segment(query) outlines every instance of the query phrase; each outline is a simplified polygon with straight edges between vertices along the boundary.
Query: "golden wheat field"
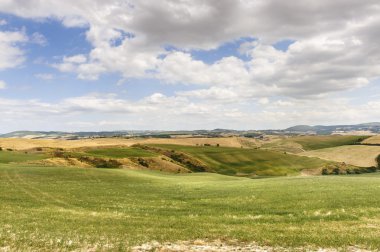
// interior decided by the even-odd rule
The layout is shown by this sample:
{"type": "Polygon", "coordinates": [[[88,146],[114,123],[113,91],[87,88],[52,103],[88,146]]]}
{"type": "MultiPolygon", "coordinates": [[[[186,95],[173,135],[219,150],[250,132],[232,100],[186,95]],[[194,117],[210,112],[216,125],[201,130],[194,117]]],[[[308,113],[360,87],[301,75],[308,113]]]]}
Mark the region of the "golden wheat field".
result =
{"type": "Polygon", "coordinates": [[[322,159],[335,161],[340,162],[344,162],[353,165],[363,167],[367,167],[376,166],[377,164],[375,159],[380,153],[380,146],[353,145],[345,145],[347,146],[342,146],[330,148],[327,148],[299,153],[299,155],[311,157],[317,157],[322,159]]]}
{"type": "Polygon", "coordinates": [[[189,138],[184,137],[182,138],[173,138],[169,139],[159,138],[133,138],[129,139],[117,138],[98,138],[92,139],[70,140],[33,139],[15,138],[0,138],[0,147],[4,148],[8,148],[16,150],[25,150],[39,147],[54,148],[62,148],[69,149],[74,148],[108,146],[130,146],[136,144],[170,144],[191,146],[208,144],[213,145],[219,144],[222,147],[248,147],[256,144],[256,140],[252,139],[239,137],[211,138],[189,138]]]}
{"type": "Polygon", "coordinates": [[[380,144],[380,135],[376,135],[374,136],[373,136],[367,139],[362,142],[364,144],[380,144]]]}

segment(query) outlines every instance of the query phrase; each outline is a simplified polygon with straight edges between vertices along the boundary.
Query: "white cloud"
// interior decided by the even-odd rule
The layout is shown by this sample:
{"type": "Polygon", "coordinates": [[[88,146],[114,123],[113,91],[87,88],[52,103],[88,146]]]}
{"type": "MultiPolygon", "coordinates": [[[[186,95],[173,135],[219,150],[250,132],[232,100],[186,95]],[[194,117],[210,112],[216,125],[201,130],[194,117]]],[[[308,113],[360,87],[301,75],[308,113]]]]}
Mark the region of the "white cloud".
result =
{"type": "Polygon", "coordinates": [[[16,31],[14,32],[4,31],[0,31],[0,71],[5,69],[12,68],[18,66],[24,62],[25,58],[24,53],[18,46],[19,43],[27,42],[27,37],[21,32],[16,31]]]}
{"type": "Polygon", "coordinates": [[[45,36],[42,34],[38,32],[34,32],[31,36],[30,38],[30,42],[33,43],[37,44],[41,46],[47,46],[48,44],[48,42],[45,36]]]}
{"type": "Polygon", "coordinates": [[[4,81],[0,80],[0,90],[3,89],[5,89],[7,85],[6,84],[4,81]]]}
{"type": "MultiPolygon", "coordinates": [[[[346,100],[336,99],[350,91],[367,86],[380,77],[380,48],[378,44],[380,37],[380,3],[376,0],[327,0],[313,1],[295,0],[291,1],[273,0],[185,0],[181,1],[163,0],[158,1],[142,0],[123,1],[81,0],[74,1],[5,0],[0,2],[0,11],[28,18],[55,18],[68,27],[87,27],[86,37],[93,47],[88,54],[67,55],[53,65],[58,71],[75,73],[78,78],[97,80],[101,74],[116,73],[121,75],[120,83],[131,78],[155,78],[170,85],[173,90],[176,84],[187,85],[186,91],[177,91],[175,96],[167,96],[159,92],[134,102],[118,98],[92,95],[65,99],[55,104],[49,104],[30,101],[25,103],[41,113],[76,115],[88,115],[97,113],[120,126],[148,125],[145,118],[149,118],[155,127],[165,127],[175,123],[177,128],[206,127],[218,127],[218,122],[226,122],[225,118],[234,118],[224,126],[254,128],[258,125],[282,125],[298,123],[331,123],[376,120],[379,116],[376,101],[366,98],[357,106],[346,100]],[[239,50],[243,57],[228,55],[209,64],[192,54],[193,49],[198,50],[198,56],[225,43],[237,41],[242,38],[247,38],[239,50]],[[288,48],[277,49],[274,44],[284,40],[294,41],[288,48]],[[112,115],[124,116],[129,123],[123,124],[123,120],[112,115]],[[181,118],[187,123],[179,124],[181,118]],[[167,122],[163,122],[163,114],[167,122]]],[[[27,41],[26,36],[19,32],[0,32],[0,70],[20,65],[26,56],[17,44],[27,41]]],[[[75,117],[75,122],[91,125],[100,125],[89,117],[87,122],[75,117]]],[[[15,104],[14,111],[24,114],[15,104]]]]}
{"type": "Polygon", "coordinates": [[[48,103],[36,100],[24,100],[0,99],[0,111],[2,115],[0,122],[8,122],[2,125],[4,132],[6,127],[19,129],[18,124],[31,129],[80,130],[148,129],[186,129],[203,128],[210,129],[219,127],[241,129],[266,128],[284,128],[292,125],[296,122],[303,124],[313,124],[317,121],[323,124],[335,124],[358,123],[368,121],[374,121],[380,117],[380,111],[377,109],[380,105],[377,100],[372,100],[358,104],[352,102],[348,99],[333,97],[309,100],[292,99],[263,103],[253,111],[254,104],[249,104],[250,109],[246,110],[246,103],[236,106],[226,103],[221,104],[204,101],[195,103],[184,97],[167,96],[158,92],[144,98],[134,101],[123,99],[113,94],[104,95],[96,94],[67,98],[57,102],[48,103]]]}
{"type": "Polygon", "coordinates": [[[3,19],[0,19],[0,26],[6,25],[7,23],[7,21],[3,19]]]}
{"type": "Polygon", "coordinates": [[[33,18],[43,18],[54,17],[62,21],[67,26],[89,27],[86,37],[94,47],[83,62],[70,62],[65,58],[55,66],[61,71],[77,73],[78,77],[84,79],[97,79],[102,73],[119,72],[124,78],[135,77],[157,77],[169,83],[181,83],[235,87],[245,88],[258,95],[265,89],[275,90],[277,95],[295,96],[316,95],[355,88],[365,85],[379,75],[380,52],[376,42],[380,36],[378,31],[380,3],[374,0],[361,1],[347,0],[332,1],[324,0],[311,4],[302,0],[289,2],[278,0],[231,1],[227,0],[187,0],[176,2],[169,0],[153,1],[143,0],[126,2],[121,0],[107,1],[78,0],[74,3],[64,2],[31,0],[20,5],[19,1],[1,1],[0,10],[24,17],[33,18]],[[248,62],[244,62],[234,57],[228,57],[210,65],[198,60],[193,59],[187,50],[216,48],[225,42],[235,40],[242,37],[258,38],[260,42],[256,42],[245,52],[253,58],[248,62]],[[285,39],[291,39],[296,41],[287,52],[276,50],[271,44],[285,39]],[[163,48],[168,44],[183,51],[170,53],[163,48]],[[121,40],[120,44],[115,45],[114,40],[121,40]]]}
{"type": "Polygon", "coordinates": [[[39,79],[46,80],[53,80],[55,78],[53,74],[45,73],[38,73],[40,74],[35,74],[34,76],[39,79]]]}

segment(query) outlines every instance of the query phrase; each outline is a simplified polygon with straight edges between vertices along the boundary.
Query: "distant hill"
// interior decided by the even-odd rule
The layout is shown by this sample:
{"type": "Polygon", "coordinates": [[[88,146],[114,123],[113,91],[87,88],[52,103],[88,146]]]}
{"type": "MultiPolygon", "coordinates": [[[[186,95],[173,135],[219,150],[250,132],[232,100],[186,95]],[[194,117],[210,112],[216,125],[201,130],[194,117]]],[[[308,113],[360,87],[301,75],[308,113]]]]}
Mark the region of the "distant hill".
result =
{"type": "Polygon", "coordinates": [[[374,133],[380,133],[380,122],[369,122],[371,123],[366,123],[354,125],[332,125],[328,126],[320,125],[313,126],[307,125],[298,125],[282,130],[237,130],[227,129],[201,130],[169,131],[157,131],[131,130],[111,131],[89,132],[72,132],[50,131],[17,131],[4,134],[0,134],[0,138],[15,138],[38,139],[65,139],[72,140],[84,138],[118,137],[149,137],[166,138],[175,137],[179,135],[188,135],[194,137],[208,137],[235,136],[258,137],[267,134],[272,135],[295,134],[313,134],[328,135],[334,133],[342,133],[354,131],[368,131],[374,133]]]}
{"type": "Polygon", "coordinates": [[[288,128],[284,130],[285,132],[298,133],[308,133],[313,132],[317,134],[330,134],[336,132],[362,131],[369,131],[375,133],[380,133],[380,123],[378,122],[370,122],[372,123],[367,123],[352,125],[332,125],[328,126],[320,125],[313,126],[305,125],[299,125],[288,128]]]}

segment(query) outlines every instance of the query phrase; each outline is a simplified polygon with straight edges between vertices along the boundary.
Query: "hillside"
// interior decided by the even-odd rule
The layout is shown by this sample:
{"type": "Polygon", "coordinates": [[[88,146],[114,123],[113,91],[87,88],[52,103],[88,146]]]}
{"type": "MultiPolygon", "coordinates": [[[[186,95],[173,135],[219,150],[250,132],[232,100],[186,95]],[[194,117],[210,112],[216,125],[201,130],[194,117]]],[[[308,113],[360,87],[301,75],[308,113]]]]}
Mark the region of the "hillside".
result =
{"type": "Polygon", "coordinates": [[[253,241],[261,252],[270,249],[277,251],[293,251],[298,248],[302,251],[333,247],[343,251],[347,249],[348,244],[354,248],[373,249],[380,247],[377,231],[380,223],[379,211],[380,207],[380,177],[376,174],[361,176],[298,177],[255,180],[212,174],[171,175],[157,172],[78,168],[17,166],[0,164],[0,235],[0,248],[9,247],[17,251],[86,251],[90,250],[109,251],[119,250],[124,251],[136,246],[152,242],[177,244],[181,241],[206,245],[214,241],[231,246],[236,249],[253,241]]]}
{"type": "Polygon", "coordinates": [[[266,150],[256,149],[251,149],[231,148],[206,146],[208,147],[200,147],[173,145],[154,145],[157,147],[186,153],[204,163],[208,168],[217,173],[228,175],[245,176],[249,177],[262,176],[275,176],[294,175],[299,174],[302,169],[315,169],[320,168],[329,163],[320,159],[303,157],[266,150]]]}
{"type": "Polygon", "coordinates": [[[331,160],[335,161],[362,167],[366,167],[377,166],[376,158],[380,155],[380,146],[351,145],[349,146],[342,146],[331,148],[327,148],[305,152],[299,154],[299,155],[311,157],[315,157],[327,160],[331,160]]]}
{"type": "Polygon", "coordinates": [[[302,133],[313,132],[317,134],[330,134],[337,131],[339,132],[360,131],[367,131],[375,133],[380,133],[380,123],[378,122],[372,122],[370,123],[365,123],[353,125],[328,125],[330,126],[320,125],[313,126],[305,125],[299,125],[291,127],[288,128],[284,130],[285,132],[302,133]]]}

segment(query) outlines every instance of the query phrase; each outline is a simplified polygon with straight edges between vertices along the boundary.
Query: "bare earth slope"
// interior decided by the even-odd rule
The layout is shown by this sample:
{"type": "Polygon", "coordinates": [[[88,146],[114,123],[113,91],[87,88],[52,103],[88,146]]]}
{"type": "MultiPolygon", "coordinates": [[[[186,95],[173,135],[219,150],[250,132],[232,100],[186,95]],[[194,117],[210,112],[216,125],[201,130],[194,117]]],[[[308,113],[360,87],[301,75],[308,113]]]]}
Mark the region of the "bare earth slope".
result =
{"type": "Polygon", "coordinates": [[[299,153],[299,155],[311,157],[317,157],[322,159],[335,161],[340,162],[344,162],[353,165],[363,167],[367,167],[376,166],[377,164],[375,159],[380,153],[380,146],[351,145],[343,146],[327,148],[299,153]]]}

